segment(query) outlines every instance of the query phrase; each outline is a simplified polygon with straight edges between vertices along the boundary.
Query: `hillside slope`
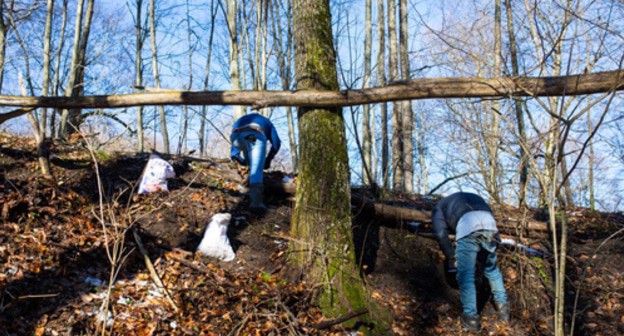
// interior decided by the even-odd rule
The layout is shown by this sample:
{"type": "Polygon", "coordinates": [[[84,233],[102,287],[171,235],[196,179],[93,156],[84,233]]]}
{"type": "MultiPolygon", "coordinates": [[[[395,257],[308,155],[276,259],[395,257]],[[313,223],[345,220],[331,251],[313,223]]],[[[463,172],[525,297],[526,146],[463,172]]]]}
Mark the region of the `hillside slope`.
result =
{"type": "MultiPolygon", "coordinates": [[[[305,275],[291,273],[286,266],[286,251],[293,198],[286,193],[268,192],[265,199],[271,210],[259,218],[246,210],[243,170],[226,161],[171,157],[177,176],[169,182],[170,192],[138,196],[134,192],[148,156],[99,153],[99,174],[104,198],[98,192],[98,174],[88,151],[79,145],[58,145],[52,149],[55,182],[39,179],[32,141],[0,134],[0,335],[24,335],[95,334],[103,327],[116,335],[347,335],[340,325],[329,323],[322,329],[320,324],[326,321],[311,302],[312,284],[305,283],[305,275]],[[236,251],[236,260],[225,263],[193,254],[207,223],[219,211],[233,214],[228,235],[236,251]],[[145,255],[151,260],[155,271],[151,273],[145,261],[145,255]],[[157,286],[156,274],[167,290],[157,286]]],[[[372,298],[387,306],[394,314],[393,332],[397,335],[462,335],[459,324],[460,308],[457,291],[447,285],[441,265],[441,255],[435,241],[423,234],[378,220],[364,208],[354,208],[354,233],[364,266],[364,279],[371,288],[372,298]]],[[[575,330],[578,335],[624,334],[624,249],[622,242],[623,214],[600,214],[580,210],[573,214],[569,277],[569,314],[573,313],[575,289],[580,283],[575,330]]],[[[506,325],[497,322],[486,292],[482,293],[484,332],[493,335],[548,335],[552,333],[550,260],[526,255],[514,248],[502,247],[499,253],[500,264],[512,302],[512,324],[506,325]]],[[[433,201],[413,196],[395,195],[384,200],[390,204],[431,209],[433,201]]],[[[527,243],[548,251],[548,238],[532,238],[527,243]]],[[[282,172],[272,172],[267,175],[267,183],[280,184],[285,176],[282,172]]],[[[513,209],[497,209],[497,216],[515,216],[513,209]]]]}

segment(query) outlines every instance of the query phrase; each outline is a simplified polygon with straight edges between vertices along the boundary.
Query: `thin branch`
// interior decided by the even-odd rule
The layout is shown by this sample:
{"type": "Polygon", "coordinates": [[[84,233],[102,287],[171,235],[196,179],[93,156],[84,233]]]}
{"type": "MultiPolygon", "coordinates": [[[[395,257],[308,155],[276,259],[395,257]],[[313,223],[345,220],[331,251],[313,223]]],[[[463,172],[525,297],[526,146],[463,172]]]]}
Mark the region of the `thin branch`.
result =
{"type": "Polygon", "coordinates": [[[309,325],[309,327],[316,329],[326,329],[337,324],[339,324],[349,320],[360,316],[368,313],[368,309],[361,309],[356,311],[350,312],[343,316],[335,319],[329,320],[313,325],[309,325]]]}
{"type": "Polygon", "coordinates": [[[13,111],[0,114],[0,124],[4,123],[6,121],[20,116],[28,113],[31,112],[37,108],[33,107],[29,107],[27,108],[21,108],[14,110],[13,111]]]}

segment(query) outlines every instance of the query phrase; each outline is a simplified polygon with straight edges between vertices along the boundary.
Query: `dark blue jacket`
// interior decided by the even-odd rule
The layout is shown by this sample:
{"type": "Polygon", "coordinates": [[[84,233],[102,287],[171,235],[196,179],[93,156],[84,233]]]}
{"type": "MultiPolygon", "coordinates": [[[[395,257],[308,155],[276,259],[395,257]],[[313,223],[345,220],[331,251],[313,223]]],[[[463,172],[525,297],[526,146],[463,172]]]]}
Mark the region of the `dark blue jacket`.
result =
{"type": "MultiPolygon", "coordinates": [[[[265,160],[265,167],[269,166],[272,160],[277,153],[281,146],[281,142],[279,137],[275,128],[269,119],[257,113],[252,113],[243,116],[236,121],[232,127],[233,132],[239,129],[243,129],[246,127],[250,127],[264,134],[267,140],[271,142],[271,148],[265,160]]],[[[243,164],[248,164],[241,155],[241,150],[231,145],[231,158],[243,164]]]]}
{"type": "Polygon", "coordinates": [[[437,203],[432,212],[432,227],[436,238],[446,258],[454,257],[454,251],[448,234],[454,234],[459,220],[463,215],[471,211],[487,211],[492,213],[491,209],[484,199],[476,194],[464,192],[459,192],[450,195],[444,198],[437,203]]]}

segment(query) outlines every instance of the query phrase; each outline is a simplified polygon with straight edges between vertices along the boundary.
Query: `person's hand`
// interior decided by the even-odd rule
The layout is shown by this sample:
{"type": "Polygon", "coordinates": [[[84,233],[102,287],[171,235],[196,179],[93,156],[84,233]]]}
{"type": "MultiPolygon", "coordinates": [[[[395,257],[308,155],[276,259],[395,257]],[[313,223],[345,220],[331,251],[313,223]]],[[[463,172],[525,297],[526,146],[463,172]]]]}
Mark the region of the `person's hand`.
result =
{"type": "Polygon", "coordinates": [[[451,288],[458,289],[459,287],[456,276],[457,276],[457,262],[455,257],[454,256],[446,259],[445,264],[445,271],[444,273],[445,279],[447,283],[451,288]]]}

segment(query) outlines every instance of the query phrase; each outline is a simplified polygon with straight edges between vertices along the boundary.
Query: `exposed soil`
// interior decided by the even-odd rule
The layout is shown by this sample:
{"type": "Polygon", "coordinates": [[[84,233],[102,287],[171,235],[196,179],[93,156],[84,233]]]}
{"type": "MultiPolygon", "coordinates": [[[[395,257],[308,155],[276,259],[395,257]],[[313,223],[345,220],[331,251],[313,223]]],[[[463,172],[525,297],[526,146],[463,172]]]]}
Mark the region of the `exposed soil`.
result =
{"type": "MultiPolygon", "coordinates": [[[[244,171],[226,160],[167,157],[178,175],[169,181],[170,192],[136,196],[134,192],[148,155],[98,154],[99,170],[94,165],[90,155],[79,143],[52,147],[55,182],[39,178],[33,142],[0,133],[0,335],[66,335],[102,333],[102,327],[116,335],[346,335],[349,331],[338,325],[319,330],[314,326],[325,320],[317,307],[310,303],[313,292],[307,283],[288,281],[296,277],[286,272],[286,251],[292,206],[292,195],[272,189],[264,193],[270,211],[261,216],[248,212],[244,186],[244,171]],[[226,263],[194,254],[209,219],[219,211],[233,214],[228,236],[237,253],[235,261],[226,263]],[[171,298],[153,282],[138,244],[142,243],[171,298]],[[99,174],[104,197],[100,201],[96,170],[99,174]],[[111,258],[116,253],[123,256],[112,268],[111,258]]],[[[437,243],[426,233],[381,222],[368,209],[354,209],[354,238],[373,299],[388,307],[394,318],[391,332],[397,335],[468,335],[461,330],[458,291],[447,284],[437,243]]],[[[571,215],[568,267],[568,317],[575,311],[575,335],[615,335],[624,333],[624,274],[623,214],[593,213],[580,209],[571,215]],[[579,282],[581,291],[574,311],[574,300],[579,282]]],[[[483,335],[552,335],[552,280],[548,237],[534,236],[524,242],[548,253],[544,259],[504,246],[499,250],[499,263],[512,304],[512,323],[499,323],[485,289],[481,292],[483,335]]],[[[394,195],[386,197],[387,203],[429,210],[435,201],[417,196],[394,195]]],[[[267,184],[278,185],[286,176],[279,171],[266,174],[267,184]]],[[[513,209],[497,209],[497,216],[514,217],[513,209]]]]}

